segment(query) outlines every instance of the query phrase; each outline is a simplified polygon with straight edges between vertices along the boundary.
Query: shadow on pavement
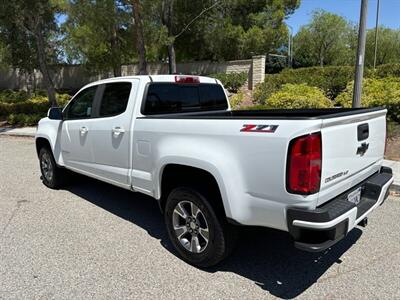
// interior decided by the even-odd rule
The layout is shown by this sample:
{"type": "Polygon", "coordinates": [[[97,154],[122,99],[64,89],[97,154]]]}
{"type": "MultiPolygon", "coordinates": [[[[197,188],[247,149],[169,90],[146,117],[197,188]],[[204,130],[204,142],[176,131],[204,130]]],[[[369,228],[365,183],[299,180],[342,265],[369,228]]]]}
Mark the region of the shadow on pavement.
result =
{"type": "MultiPolygon", "coordinates": [[[[204,271],[209,272],[232,272],[251,280],[257,285],[276,297],[285,298],[292,298],[299,295],[310,287],[314,283],[335,263],[341,263],[340,258],[359,238],[363,232],[359,229],[352,230],[347,237],[331,249],[321,253],[311,253],[300,251],[294,248],[291,239],[287,233],[271,229],[246,227],[239,231],[241,236],[236,249],[234,253],[222,263],[210,269],[204,271]]],[[[160,214],[157,202],[152,198],[139,193],[135,193],[92,179],[79,175],[79,181],[67,187],[67,190],[88,201],[112,213],[117,216],[129,221],[144,229],[153,237],[160,240],[161,244],[169,251],[177,255],[168,240],[162,215],[160,214]]]]}
{"type": "Polygon", "coordinates": [[[0,127],[0,133],[5,133],[15,128],[9,127],[0,127]]]}

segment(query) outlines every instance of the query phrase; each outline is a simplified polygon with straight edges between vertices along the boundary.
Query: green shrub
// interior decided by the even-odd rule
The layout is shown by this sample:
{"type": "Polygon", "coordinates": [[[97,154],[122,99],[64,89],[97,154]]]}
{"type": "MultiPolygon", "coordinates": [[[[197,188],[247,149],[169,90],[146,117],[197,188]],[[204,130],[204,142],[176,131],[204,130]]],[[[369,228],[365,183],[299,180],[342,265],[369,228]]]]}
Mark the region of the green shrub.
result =
{"type": "Polygon", "coordinates": [[[400,77],[400,64],[383,64],[385,65],[381,65],[376,68],[375,76],[380,78],[389,77],[400,77]]]}
{"type": "MultiPolygon", "coordinates": [[[[34,102],[38,102],[47,101],[47,93],[42,90],[38,90],[31,94],[31,96],[25,91],[21,90],[21,91],[4,90],[0,92],[0,103],[9,103],[9,104],[25,102],[25,101],[30,100],[34,102]]],[[[71,98],[70,94],[64,93],[56,93],[57,102],[60,106],[64,106],[71,98]]]]}
{"type": "Polygon", "coordinates": [[[256,104],[260,105],[264,105],[269,97],[270,97],[272,93],[278,91],[284,82],[283,78],[284,77],[279,74],[266,74],[266,76],[264,82],[257,84],[253,92],[253,102],[256,104]]]}
{"type": "MultiPolygon", "coordinates": [[[[0,117],[7,119],[8,123],[12,125],[19,125],[23,126],[30,125],[36,125],[41,118],[45,117],[50,106],[47,96],[45,91],[36,91],[29,99],[28,93],[24,91],[16,91],[6,90],[0,92],[0,117]]],[[[70,95],[56,93],[58,105],[63,107],[67,104],[71,97],[70,95]]]]}
{"type": "Polygon", "coordinates": [[[20,91],[6,90],[2,90],[4,91],[0,91],[0,103],[14,103],[23,102],[27,100],[28,100],[29,96],[27,92],[22,90],[20,91]]]}
{"type": "Polygon", "coordinates": [[[0,116],[6,116],[10,114],[32,114],[43,113],[47,112],[50,106],[48,102],[35,102],[31,101],[27,100],[29,101],[15,103],[11,104],[7,103],[0,103],[0,116]]]}
{"type": "Polygon", "coordinates": [[[10,114],[7,118],[7,122],[11,125],[28,126],[32,126],[37,125],[38,121],[45,116],[42,114],[26,114],[20,113],[22,114],[10,114]]]}
{"type": "MultiPolygon", "coordinates": [[[[354,78],[354,67],[350,66],[329,66],[325,67],[316,67],[293,69],[284,69],[281,73],[275,74],[266,74],[264,82],[257,85],[253,95],[254,102],[260,104],[265,104],[267,100],[274,92],[278,91],[283,84],[291,83],[292,84],[306,84],[309,86],[317,87],[324,91],[328,98],[334,100],[338,94],[342,92],[346,87],[347,83],[354,78]]],[[[365,69],[365,76],[369,76],[370,72],[365,69]]]]}
{"type": "Polygon", "coordinates": [[[209,75],[209,76],[220,80],[224,86],[229,92],[236,93],[246,82],[248,78],[248,74],[245,72],[241,72],[243,73],[221,73],[213,74],[209,75]]]}
{"type": "Polygon", "coordinates": [[[63,107],[69,102],[72,97],[71,95],[64,93],[60,94],[58,93],[56,94],[57,102],[58,106],[63,107]]]}
{"type": "Polygon", "coordinates": [[[280,90],[274,93],[269,97],[266,107],[270,108],[279,109],[289,109],[312,108],[324,108],[333,107],[332,102],[324,95],[323,91],[316,87],[312,87],[305,84],[284,84],[280,90]]]}
{"type": "Polygon", "coordinates": [[[232,109],[238,109],[241,105],[242,104],[244,99],[244,95],[243,93],[239,91],[237,94],[234,94],[231,96],[229,98],[230,105],[232,109]]]}
{"type": "MultiPolygon", "coordinates": [[[[362,106],[369,107],[373,107],[382,106],[388,108],[388,115],[387,113],[388,120],[393,121],[400,122],[400,78],[389,77],[387,78],[368,78],[364,79],[361,101],[362,106]]],[[[353,88],[354,82],[350,82],[347,86],[346,90],[339,95],[336,100],[337,104],[347,108],[352,106],[353,88]]]]}
{"type": "MultiPolygon", "coordinates": [[[[11,114],[42,114],[47,112],[50,106],[50,105],[46,96],[34,95],[34,96],[25,101],[8,103],[9,102],[0,102],[0,116],[7,116],[11,114]]],[[[56,94],[59,107],[60,106],[65,106],[68,101],[72,97],[67,94],[56,94]]]]}

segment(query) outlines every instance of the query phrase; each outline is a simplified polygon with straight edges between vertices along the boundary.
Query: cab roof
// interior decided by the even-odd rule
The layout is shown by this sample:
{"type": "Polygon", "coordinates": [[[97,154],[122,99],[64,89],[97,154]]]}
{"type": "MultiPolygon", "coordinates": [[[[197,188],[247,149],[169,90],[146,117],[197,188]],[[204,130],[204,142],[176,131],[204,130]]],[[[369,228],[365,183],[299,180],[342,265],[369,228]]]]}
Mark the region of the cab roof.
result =
{"type": "Polygon", "coordinates": [[[127,80],[138,79],[143,80],[146,82],[178,82],[180,80],[184,81],[185,79],[194,80],[199,80],[194,83],[213,83],[220,84],[220,81],[214,78],[203,76],[191,75],[175,74],[171,75],[140,75],[128,76],[114,77],[100,80],[90,83],[84,87],[87,87],[93,85],[127,80]]]}

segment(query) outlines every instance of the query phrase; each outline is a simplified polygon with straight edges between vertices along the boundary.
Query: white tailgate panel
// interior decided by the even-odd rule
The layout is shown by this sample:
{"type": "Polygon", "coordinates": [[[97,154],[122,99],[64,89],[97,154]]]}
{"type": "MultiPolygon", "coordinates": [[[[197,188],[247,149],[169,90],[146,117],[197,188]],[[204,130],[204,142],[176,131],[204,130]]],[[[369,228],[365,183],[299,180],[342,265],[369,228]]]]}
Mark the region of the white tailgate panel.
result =
{"type": "Polygon", "coordinates": [[[321,184],[319,205],[330,199],[324,199],[324,191],[333,188],[336,190],[343,186],[348,182],[355,182],[360,181],[377,171],[376,167],[370,167],[383,159],[385,143],[385,136],[386,128],[385,115],[381,112],[377,112],[332,119],[327,119],[323,121],[322,136],[322,165],[321,184]],[[362,141],[358,141],[358,125],[368,123],[369,131],[369,137],[362,141]],[[363,155],[357,154],[357,150],[363,143],[369,147],[363,155]],[[344,179],[352,179],[347,181],[344,179]]]}

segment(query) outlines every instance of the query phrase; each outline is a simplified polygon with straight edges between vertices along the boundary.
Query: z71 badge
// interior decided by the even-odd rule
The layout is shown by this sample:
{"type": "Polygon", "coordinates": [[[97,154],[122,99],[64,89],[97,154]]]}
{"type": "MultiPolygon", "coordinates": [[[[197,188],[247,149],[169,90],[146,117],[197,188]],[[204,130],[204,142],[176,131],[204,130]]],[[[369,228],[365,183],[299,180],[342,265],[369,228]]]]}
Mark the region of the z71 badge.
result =
{"type": "Polygon", "coordinates": [[[244,124],[242,129],[239,131],[244,132],[252,132],[269,133],[274,133],[278,127],[278,125],[266,125],[248,124],[244,124]]]}

